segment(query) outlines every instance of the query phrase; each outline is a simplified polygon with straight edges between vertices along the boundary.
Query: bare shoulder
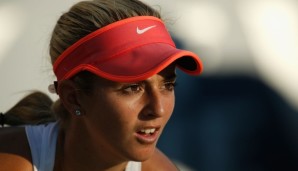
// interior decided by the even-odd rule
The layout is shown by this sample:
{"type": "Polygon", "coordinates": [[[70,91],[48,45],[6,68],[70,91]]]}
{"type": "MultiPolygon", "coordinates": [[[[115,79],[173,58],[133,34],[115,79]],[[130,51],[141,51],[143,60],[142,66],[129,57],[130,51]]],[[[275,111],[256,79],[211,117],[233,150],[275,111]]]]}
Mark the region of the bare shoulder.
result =
{"type": "Polygon", "coordinates": [[[21,171],[19,170],[26,171],[32,171],[33,169],[31,162],[31,154],[30,149],[26,135],[25,130],[25,128],[21,127],[9,127],[7,128],[0,128],[0,170],[21,171]]]}
{"type": "Polygon", "coordinates": [[[142,170],[145,171],[178,171],[178,169],[170,159],[164,154],[163,154],[160,150],[156,149],[152,157],[148,160],[142,163],[142,170]]]}

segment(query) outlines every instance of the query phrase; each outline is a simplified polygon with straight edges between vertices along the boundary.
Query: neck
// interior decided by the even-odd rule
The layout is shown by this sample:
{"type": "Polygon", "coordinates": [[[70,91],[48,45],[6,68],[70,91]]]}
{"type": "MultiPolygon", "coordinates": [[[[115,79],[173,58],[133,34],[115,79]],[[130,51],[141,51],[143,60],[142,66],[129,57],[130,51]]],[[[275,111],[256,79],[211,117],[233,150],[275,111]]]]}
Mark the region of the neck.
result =
{"type": "Polygon", "coordinates": [[[126,166],[128,162],[123,160],[114,160],[118,157],[115,157],[110,156],[111,152],[106,151],[105,147],[92,142],[92,138],[90,138],[87,130],[81,127],[78,129],[71,127],[66,132],[62,130],[59,133],[56,151],[55,171],[77,171],[86,170],[109,171],[124,171],[126,166]]]}

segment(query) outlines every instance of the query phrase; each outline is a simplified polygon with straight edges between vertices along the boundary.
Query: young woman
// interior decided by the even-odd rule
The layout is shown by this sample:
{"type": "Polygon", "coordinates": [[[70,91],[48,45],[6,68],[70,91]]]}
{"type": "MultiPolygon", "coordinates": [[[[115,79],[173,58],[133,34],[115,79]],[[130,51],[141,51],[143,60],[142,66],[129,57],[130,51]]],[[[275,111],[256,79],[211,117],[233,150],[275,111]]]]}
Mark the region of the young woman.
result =
{"type": "MultiPolygon", "coordinates": [[[[202,64],[199,58],[192,52],[176,49],[174,44],[158,12],[147,5],[137,0],[95,0],[76,3],[67,13],[62,15],[55,26],[50,44],[50,54],[53,64],[54,72],[57,78],[55,89],[61,100],[52,105],[52,113],[56,115],[57,121],[39,125],[3,128],[0,132],[0,170],[19,171],[80,171],[84,170],[101,171],[121,171],[125,170],[136,171],[160,170],[168,171],[177,170],[174,164],[161,152],[156,147],[156,143],[173,111],[175,98],[174,91],[176,76],[175,71],[177,66],[188,74],[197,75],[202,71],[202,64]]],[[[1,115],[6,117],[3,121],[9,121],[9,115],[1,115]]],[[[45,121],[52,120],[46,117],[45,121]]]]}

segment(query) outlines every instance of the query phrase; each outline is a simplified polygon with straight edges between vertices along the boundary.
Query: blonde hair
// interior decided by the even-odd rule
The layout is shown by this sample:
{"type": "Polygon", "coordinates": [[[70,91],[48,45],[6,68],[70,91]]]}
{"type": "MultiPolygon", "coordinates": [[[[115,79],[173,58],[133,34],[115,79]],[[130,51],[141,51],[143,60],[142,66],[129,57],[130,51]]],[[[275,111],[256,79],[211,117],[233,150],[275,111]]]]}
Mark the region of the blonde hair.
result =
{"type": "MultiPolygon", "coordinates": [[[[126,18],[137,16],[154,16],[160,19],[160,13],[154,9],[140,1],[136,0],[94,0],[90,1],[83,1],[78,3],[71,7],[69,11],[63,14],[58,20],[53,31],[49,46],[49,53],[53,64],[63,51],[64,51],[70,46],[88,34],[107,25],[126,18]]],[[[37,93],[33,93],[22,100],[5,114],[5,121],[10,120],[10,123],[4,123],[7,124],[13,125],[26,124],[40,124],[56,120],[58,118],[62,127],[69,115],[67,111],[59,100],[53,103],[46,94],[39,92],[37,93]],[[35,103],[28,104],[30,101],[35,103]]],[[[81,72],[71,79],[73,79],[80,89],[89,91],[92,87],[92,81],[94,77],[90,72],[81,72]]]]}
{"type": "MultiPolygon", "coordinates": [[[[136,0],[95,0],[91,1],[83,1],[78,3],[71,7],[69,11],[63,14],[59,19],[53,31],[51,40],[50,41],[50,54],[52,63],[54,63],[61,53],[73,44],[83,37],[94,31],[114,22],[124,19],[136,16],[152,16],[160,18],[160,13],[154,9],[140,1],[136,0]]],[[[85,92],[90,92],[92,89],[92,83],[95,76],[88,72],[81,72],[74,77],[73,80],[78,86],[82,90],[89,90],[85,92]]],[[[59,99],[53,106],[54,112],[60,120],[60,122],[66,122],[69,115],[67,111],[62,104],[59,99]]]]}
{"type": "Polygon", "coordinates": [[[54,63],[58,57],[62,52],[81,38],[94,31],[107,25],[126,18],[137,16],[154,16],[160,18],[160,14],[155,10],[149,6],[137,0],[94,0],[92,1],[83,1],[76,4],[66,13],[63,14],[58,21],[53,31],[52,36],[50,43],[50,54],[52,63],[54,63]]]}
{"type": "Polygon", "coordinates": [[[3,117],[4,117],[1,124],[3,124],[13,126],[29,124],[41,124],[49,122],[55,121],[56,119],[51,110],[51,109],[53,102],[50,98],[50,97],[45,94],[37,91],[27,95],[10,109],[6,112],[5,112],[3,117]]]}

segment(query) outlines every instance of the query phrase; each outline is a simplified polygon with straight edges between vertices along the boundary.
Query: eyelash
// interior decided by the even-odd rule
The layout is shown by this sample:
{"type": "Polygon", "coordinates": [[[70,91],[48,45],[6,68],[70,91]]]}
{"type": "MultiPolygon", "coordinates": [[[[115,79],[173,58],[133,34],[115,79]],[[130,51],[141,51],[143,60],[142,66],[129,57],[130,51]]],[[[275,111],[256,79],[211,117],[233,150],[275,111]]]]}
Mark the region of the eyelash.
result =
{"type": "Polygon", "coordinates": [[[124,94],[135,94],[141,91],[142,91],[142,87],[144,87],[140,84],[129,84],[131,85],[124,86],[123,91],[124,94]],[[138,90],[135,90],[136,89],[138,90]]]}
{"type": "MultiPolygon", "coordinates": [[[[132,94],[136,94],[140,92],[144,89],[144,85],[141,83],[138,83],[134,84],[130,84],[126,86],[125,85],[122,89],[123,94],[127,94],[128,95],[132,94]]],[[[177,85],[177,83],[175,82],[165,82],[163,88],[168,91],[174,91],[174,90],[177,85]]]]}
{"type": "Polygon", "coordinates": [[[165,84],[164,84],[166,89],[169,91],[173,91],[177,85],[177,83],[175,82],[165,82],[165,84]],[[169,87],[166,86],[171,86],[169,87]]]}

